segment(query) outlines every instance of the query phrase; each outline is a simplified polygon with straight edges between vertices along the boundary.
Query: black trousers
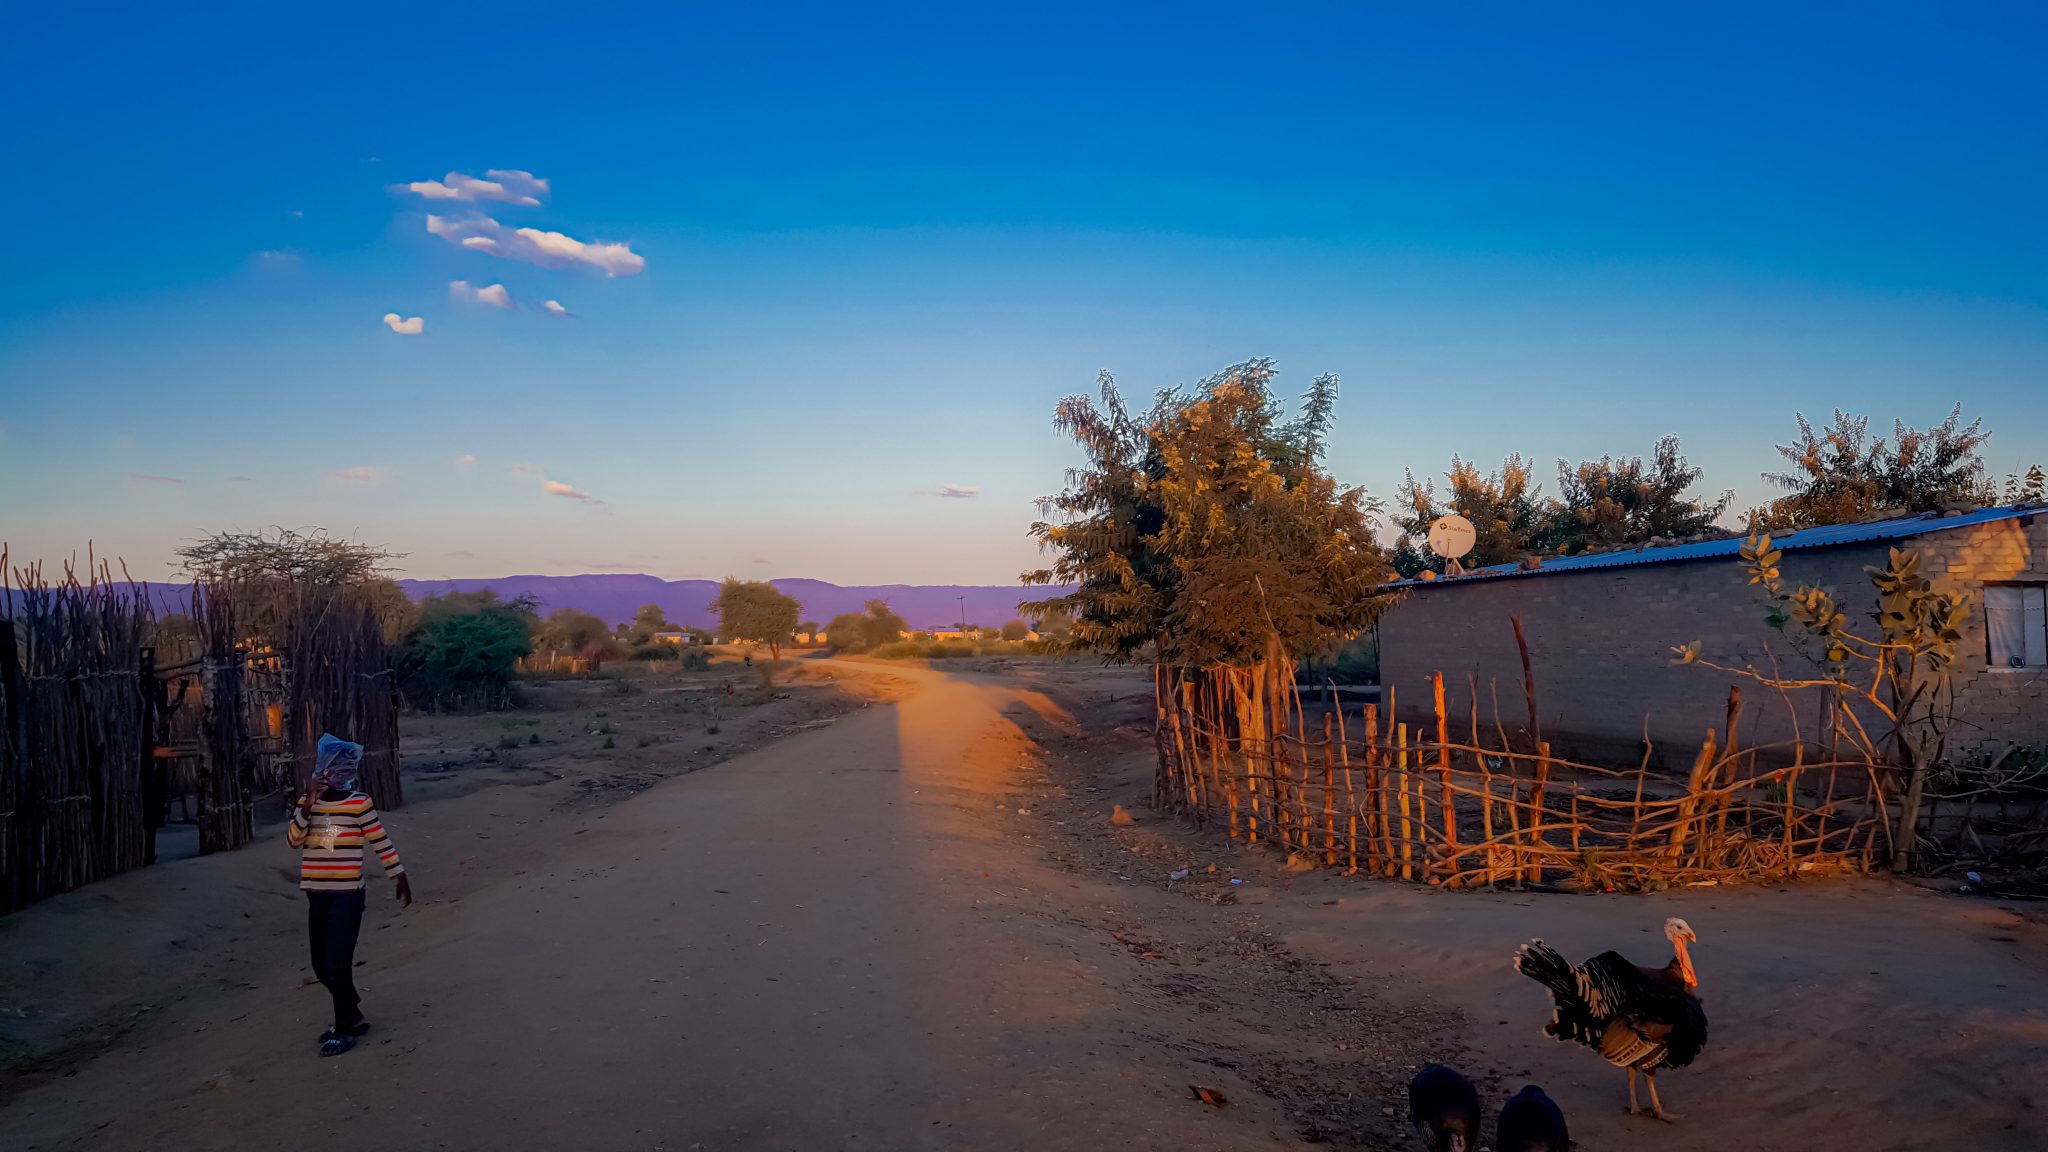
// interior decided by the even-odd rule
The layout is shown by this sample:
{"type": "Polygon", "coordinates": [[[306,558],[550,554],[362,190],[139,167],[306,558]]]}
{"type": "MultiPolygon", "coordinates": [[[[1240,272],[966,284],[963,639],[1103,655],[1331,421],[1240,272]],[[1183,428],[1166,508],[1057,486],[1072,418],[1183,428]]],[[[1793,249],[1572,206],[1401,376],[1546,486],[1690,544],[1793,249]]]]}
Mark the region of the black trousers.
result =
{"type": "Polygon", "coordinates": [[[358,889],[351,891],[327,892],[308,892],[311,959],[315,975],[332,995],[335,1030],[344,1031],[361,1022],[360,1001],[353,980],[354,955],[365,907],[365,890],[358,889]]]}

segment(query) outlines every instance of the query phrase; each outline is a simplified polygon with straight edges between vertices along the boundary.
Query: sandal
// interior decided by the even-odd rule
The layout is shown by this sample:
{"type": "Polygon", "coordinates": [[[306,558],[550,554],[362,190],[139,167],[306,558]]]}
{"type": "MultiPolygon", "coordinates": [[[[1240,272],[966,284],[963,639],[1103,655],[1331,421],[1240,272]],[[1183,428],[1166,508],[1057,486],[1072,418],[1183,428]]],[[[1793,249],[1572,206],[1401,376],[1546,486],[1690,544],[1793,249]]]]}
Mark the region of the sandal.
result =
{"type": "Polygon", "coordinates": [[[356,1041],[354,1037],[349,1035],[338,1035],[331,1032],[323,1038],[318,1052],[321,1057],[337,1056],[348,1052],[356,1046],[356,1041]]]}

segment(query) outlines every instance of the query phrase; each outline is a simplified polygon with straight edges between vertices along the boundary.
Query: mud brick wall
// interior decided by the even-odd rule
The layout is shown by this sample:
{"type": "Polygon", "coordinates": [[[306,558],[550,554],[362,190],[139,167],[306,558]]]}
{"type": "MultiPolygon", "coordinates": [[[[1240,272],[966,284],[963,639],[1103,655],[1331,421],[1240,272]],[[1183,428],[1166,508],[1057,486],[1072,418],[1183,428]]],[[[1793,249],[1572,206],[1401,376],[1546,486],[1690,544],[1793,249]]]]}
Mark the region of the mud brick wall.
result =
{"type": "MultiPolygon", "coordinates": [[[[1482,726],[1491,725],[1496,692],[1501,718],[1517,731],[1526,726],[1520,661],[1509,618],[1519,613],[1528,637],[1543,733],[1562,754],[1631,766],[1639,759],[1646,730],[1655,767],[1684,770],[1708,729],[1723,725],[1730,675],[1671,663],[1673,647],[1698,639],[1706,660],[1769,671],[1773,658],[1788,676],[1806,676],[1816,666],[1798,651],[1796,624],[1782,633],[1767,626],[1763,602],[1738,559],[1731,557],[1515,576],[1414,587],[1380,624],[1382,680],[1401,720],[1433,725],[1429,676],[1444,673],[1454,733],[1466,732],[1475,679],[1482,726]]],[[[1922,554],[1924,573],[1940,587],[1961,589],[1971,598],[1956,682],[1958,720],[1951,751],[2048,743],[2048,671],[1990,669],[1983,615],[1985,581],[2048,580],[2048,510],[2037,516],[1933,532],[1905,540],[1787,551],[1781,566],[1786,584],[1817,583],[1835,594],[1855,626],[1867,624],[1876,600],[1864,567],[1883,564],[1893,543],[1922,554]]],[[[1744,683],[1744,730],[1758,742],[1790,739],[1794,730],[1786,703],[1760,684],[1744,683]]],[[[1810,700],[1798,723],[1811,735],[1816,722],[1810,700]]]]}

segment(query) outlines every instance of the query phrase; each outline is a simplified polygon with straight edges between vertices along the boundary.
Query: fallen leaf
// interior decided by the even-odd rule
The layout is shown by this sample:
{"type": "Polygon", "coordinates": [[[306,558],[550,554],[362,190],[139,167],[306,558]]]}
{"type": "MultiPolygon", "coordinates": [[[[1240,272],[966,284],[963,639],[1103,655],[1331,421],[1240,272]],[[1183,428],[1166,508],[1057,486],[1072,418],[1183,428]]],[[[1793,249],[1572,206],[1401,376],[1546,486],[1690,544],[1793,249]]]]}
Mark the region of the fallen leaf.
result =
{"type": "Polygon", "coordinates": [[[1228,1099],[1224,1094],[1217,1090],[1196,1085],[1189,1085],[1192,1096],[1196,1099],[1213,1107],[1221,1108],[1228,1105],[1228,1099]]]}

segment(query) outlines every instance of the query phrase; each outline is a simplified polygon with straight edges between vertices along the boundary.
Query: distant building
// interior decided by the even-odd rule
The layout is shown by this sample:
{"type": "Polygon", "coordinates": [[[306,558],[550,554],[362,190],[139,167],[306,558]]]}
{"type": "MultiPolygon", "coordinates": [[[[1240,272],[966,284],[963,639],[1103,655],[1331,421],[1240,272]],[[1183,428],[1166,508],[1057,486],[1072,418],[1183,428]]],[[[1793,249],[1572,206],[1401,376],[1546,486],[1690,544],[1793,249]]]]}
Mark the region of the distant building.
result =
{"type": "MultiPolygon", "coordinates": [[[[1382,682],[1402,720],[1433,722],[1429,676],[1443,673],[1455,731],[1466,725],[1475,683],[1482,725],[1492,724],[1496,693],[1502,720],[1513,725],[1524,716],[1521,662],[1509,617],[1519,615],[1524,623],[1543,732],[1563,753],[1633,765],[1647,734],[1657,763],[1684,765],[1696,751],[1707,730],[1724,724],[1729,675],[1673,663],[1673,647],[1699,640],[1703,659],[1768,671],[1774,657],[1787,676],[1809,673],[1814,666],[1792,648],[1796,624],[1780,632],[1767,623],[1765,606],[1736,555],[1742,540],[1729,539],[1542,560],[1532,569],[1509,563],[1431,581],[1402,581],[1402,598],[1378,624],[1382,682]]],[[[1948,752],[2048,744],[2048,507],[2024,506],[1816,528],[1773,536],[1785,585],[1816,584],[1834,595],[1853,626],[1868,626],[1877,603],[1865,566],[1883,566],[1892,546],[1914,550],[1934,587],[1959,590],[1968,597],[1960,657],[1954,676],[1956,717],[1948,752]]],[[[1744,743],[1781,741],[1793,735],[1784,704],[1752,681],[1745,685],[1744,743]]]]}
{"type": "Polygon", "coordinates": [[[691,633],[683,630],[656,631],[650,635],[655,642],[681,646],[697,643],[695,639],[691,633]]]}

